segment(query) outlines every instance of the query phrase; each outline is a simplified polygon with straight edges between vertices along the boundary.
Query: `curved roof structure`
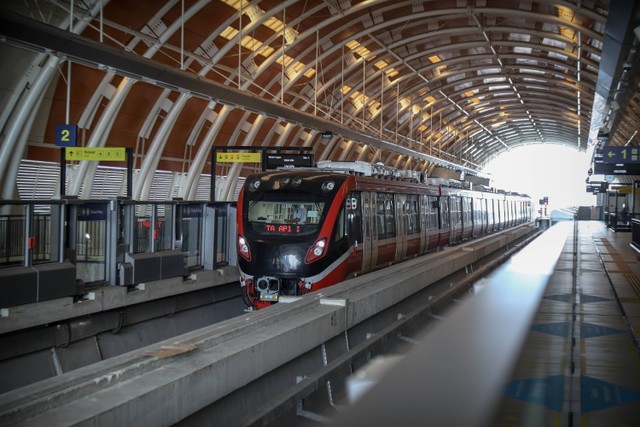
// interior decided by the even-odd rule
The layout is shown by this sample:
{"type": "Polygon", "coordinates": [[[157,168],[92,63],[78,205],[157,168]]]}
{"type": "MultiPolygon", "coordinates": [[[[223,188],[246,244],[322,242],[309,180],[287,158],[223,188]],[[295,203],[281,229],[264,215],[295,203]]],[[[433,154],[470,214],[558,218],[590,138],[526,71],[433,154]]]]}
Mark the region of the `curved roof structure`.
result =
{"type": "MultiPolygon", "coordinates": [[[[15,185],[16,159],[57,160],[56,124],[77,123],[79,145],[94,147],[127,147],[133,150],[135,167],[141,169],[134,183],[134,199],[147,198],[154,170],[160,169],[185,173],[180,197],[193,198],[198,176],[211,172],[210,153],[212,146],[311,148],[317,160],[360,160],[427,172],[439,165],[474,173],[499,153],[524,144],[561,144],[585,151],[591,129],[614,124],[604,110],[611,106],[609,89],[619,76],[620,55],[616,55],[598,106],[596,94],[603,81],[601,66],[610,12],[609,0],[440,0],[436,1],[326,0],[251,1],[243,0],[166,0],[162,1],[90,0],[70,2],[27,1],[3,1],[0,51],[3,57],[2,147],[4,197],[9,199],[15,185]]],[[[96,165],[83,161],[69,181],[68,193],[88,197],[96,165]]],[[[635,113],[631,118],[617,117],[623,131],[613,139],[619,146],[626,135],[638,128],[638,96],[627,99],[635,113]]],[[[232,183],[252,167],[235,164],[216,171],[232,178],[221,196],[230,200],[232,183]]],[[[634,1],[627,1],[627,22],[635,11],[634,1]]]]}

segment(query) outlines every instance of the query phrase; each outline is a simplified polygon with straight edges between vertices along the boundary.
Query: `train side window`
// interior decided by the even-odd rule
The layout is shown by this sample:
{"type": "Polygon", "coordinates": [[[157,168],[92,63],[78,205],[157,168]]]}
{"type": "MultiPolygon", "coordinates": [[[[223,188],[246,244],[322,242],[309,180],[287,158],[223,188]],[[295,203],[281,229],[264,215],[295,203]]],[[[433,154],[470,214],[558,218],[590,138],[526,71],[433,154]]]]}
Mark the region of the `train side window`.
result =
{"type": "Polygon", "coordinates": [[[461,202],[460,197],[456,196],[450,196],[450,215],[451,221],[454,226],[460,226],[462,222],[462,215],[461,202]]]}
{"type": "Polygon", "coordinates": [[[449,226],[449,198],[445,196],[441,197],[440,197],[439,203],[440,213],[440,228],[448,228],[449,226]]]}
{"type": "Polygon", "coordinates": [[[392,237],[396,235],[395,218],[395,208],[394,210],[395,205],[393,201],[393,194],[386,194],[385,207],[385,218],[386,224],[385,229],[386,233],[386,237],[392,237]]]}
{"type": "Polygon", "coordinates": [[[433,196],[427,196],[427,229],[438,229],[438,202],[437,197],[433,196]]]}
{"type": "Polygon", "coordinates": [[[406,201],[406,214],[405,216],[407,224],[407,234],[412,234],[419,233],[421,229],[420,224],[419,218],[419,214],[418,195],[408,195],[406,201]]]}
{"type": "Polygon", "coordinates": [[[469,228],[474,219],[473,220],[472,203],[472,199],[469,197],[462,197],[462,207],[463,223],[465,228],[469,228]]]}

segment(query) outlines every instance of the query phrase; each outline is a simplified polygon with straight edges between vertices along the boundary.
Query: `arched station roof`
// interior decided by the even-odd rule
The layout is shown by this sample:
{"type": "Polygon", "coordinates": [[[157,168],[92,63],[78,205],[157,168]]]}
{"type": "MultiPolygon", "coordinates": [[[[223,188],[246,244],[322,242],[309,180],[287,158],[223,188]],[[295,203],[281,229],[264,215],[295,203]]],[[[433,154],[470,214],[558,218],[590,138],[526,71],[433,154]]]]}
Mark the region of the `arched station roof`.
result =
{"type": "MultiPolygon", "coordinates": [[[[1,154],[5,199],[12,190],[17,161],[23,158],[56,161],[60,156],[54,143],[56,123],[78,124],[80,144],[91,147],[130,147],[140,172],[134,186],[134,199],[146,199],[155,169],[183,172],[187,177],[180,197],[193,198],[195,182],[201,173],[211,173],[210,152],[212,146],[311,147],[316,160],[360,160],[427,172],[439,164],[473,173],[503,151],[526,144],[560,144],[583,150],[595,142],[592,129],[610,126],[612,141],[621,146],[638,126],[637,82],[627,79],[631,94],[612,103],[611,87],[620,82],[623,47],[636,42],[628,23],[636,8],[633,1],[623,2],[629,13],[618,38],[618,54],[612,48],[608,74],[601,73],[611,7],[609,0],[441,0],[435,1],[315,0],[262,1],[220,0],[111,0],[59,1],[7,0],[2,3],[0,32],[2,60],[1,154]],[[628,117],[607,115],[607,107],[622,105],[636,112],[628,117]]],[[[85,161],[71,181],[68,192],[82,196],[91,186],[95,165],[85,161]]],[[[235,179],[252,168],[236,164],[222,171],[235,179]]]]}

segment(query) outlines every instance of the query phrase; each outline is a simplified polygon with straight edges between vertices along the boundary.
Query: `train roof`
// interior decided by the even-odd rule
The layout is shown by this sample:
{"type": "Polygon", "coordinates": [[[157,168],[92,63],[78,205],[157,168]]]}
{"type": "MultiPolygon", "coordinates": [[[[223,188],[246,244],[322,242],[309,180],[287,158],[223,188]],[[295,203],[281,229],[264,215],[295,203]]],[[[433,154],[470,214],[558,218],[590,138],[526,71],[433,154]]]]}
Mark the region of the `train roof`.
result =
{"type": "Polygon", "coordinates": [[[528,197],[529,195],[497,189],[480,184],[472,186],[470,182],[446,178],[428,178],[420,172],[411,170],[401,170],[380,164],[373,164],[361,161],[348,162],[344,161],[319,161],[315,167],[280,168],[258,174],[270,181],[282,179],[286,176],[298,176],[307,178],[319,176],[327,177],[329,175],[334,176],[336,180],[342,181],[349,176],[360,176],[433,186],[452,189],[467,190],[513,196],[528,197]]]}

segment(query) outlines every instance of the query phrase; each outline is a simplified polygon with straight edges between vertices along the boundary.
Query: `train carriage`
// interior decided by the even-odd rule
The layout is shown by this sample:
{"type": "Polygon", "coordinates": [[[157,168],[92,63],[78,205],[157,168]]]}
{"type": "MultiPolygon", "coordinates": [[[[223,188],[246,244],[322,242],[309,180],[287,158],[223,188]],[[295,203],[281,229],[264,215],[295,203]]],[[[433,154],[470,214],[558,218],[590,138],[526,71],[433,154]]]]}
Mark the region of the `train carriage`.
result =
{"type": "MultiPolygon", "coordinates": [[[[479,236],[491,230],[490,214],[497,215],[496,226],[504,227],[508,224],[504,215],[506,196],[447,187],[422,182],[413,175],[410,180],[394,169],[362,163],[326,162],[320,168],[286,169],[251,175],[247,179],[239,197],[237,213],[237,250],[243,296],[250,307],[261,308],[276,302],[283,295],[300,295],[332,285],[354,276],[479,236]],[[492,209],[485,209],[486,202],[492,202],[492,209]]],[[[511,196],[514,211],[518,201],[531,208],[527,197],[511,196]]],[[[517,222],[516,215],[512,215],[511,226],[517,222]]],[[[530,219],[530,212],[521,219],[530,219]]]]}

